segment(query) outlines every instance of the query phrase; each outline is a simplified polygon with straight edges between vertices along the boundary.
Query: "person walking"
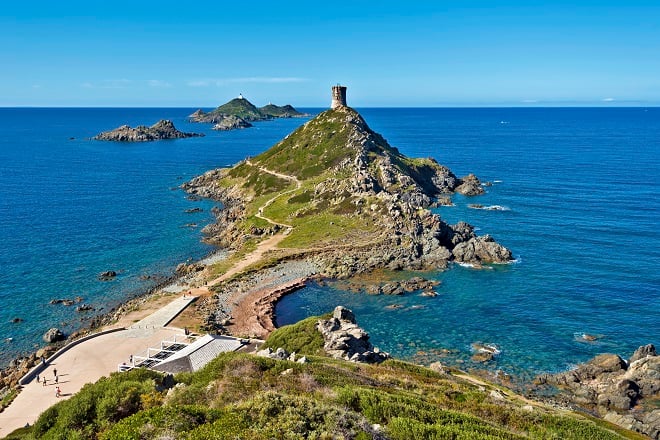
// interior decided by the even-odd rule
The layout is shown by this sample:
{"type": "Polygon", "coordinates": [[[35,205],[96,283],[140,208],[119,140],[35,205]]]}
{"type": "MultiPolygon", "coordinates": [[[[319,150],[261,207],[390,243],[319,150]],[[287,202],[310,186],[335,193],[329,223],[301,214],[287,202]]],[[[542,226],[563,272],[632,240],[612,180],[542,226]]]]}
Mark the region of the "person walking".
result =
{"type": "Polygon", "coordinates": [[[41,385],[45,387],[47,383],[47,380],[45,376],[43,376],[42,380],[43,378],[43,380],[42,384],[44,385],[41,385]]]}
{"type": "Polygon", "coordinates": [[[57,377],[57,369],[53,369],[54,376],[57,377]]]}
{"type": "Polygon", "coordinates": [[[56,387],[55,396],[57,398],[59,398],[61,395],[61,391],[59,387],[56,387]]]}
{"type": "Polygon", "coordinates": [[[38,373],[36,376],[36,382],[39,383],[40,383],[40,377],[38,373]]]}

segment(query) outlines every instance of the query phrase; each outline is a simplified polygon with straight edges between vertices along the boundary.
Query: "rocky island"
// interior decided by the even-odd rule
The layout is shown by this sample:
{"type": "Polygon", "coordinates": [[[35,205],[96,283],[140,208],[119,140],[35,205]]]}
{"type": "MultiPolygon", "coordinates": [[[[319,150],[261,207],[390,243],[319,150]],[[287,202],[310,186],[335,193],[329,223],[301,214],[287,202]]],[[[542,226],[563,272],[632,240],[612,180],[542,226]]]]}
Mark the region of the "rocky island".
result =
{"type": "Polygon", "coordinates": [[[161,120],[149,127],[141,125],[134,128],[127,125],[123,125],[113,130],[100,133],[92,139],[97,140],[123,142],[141,142],[168,139],[174,139],[196,137],[204,136],[204,134],[182,132],[176,129],[171,120],[161,120]]]}
{"type": "Polygon", "coordinates": [[[240,128],[247,128],[252,126],[251,122],[267,120],[275,118],[280,118],[303,117],[307,115],[298,111],[291,105],[279,106],[271,104],[258,108],[241,95],[209,112],[205,112],[200,109],[189,115],[190,122],[207,123],[215,123],[214,129],[221,130],[228,130],[240,128]]]}

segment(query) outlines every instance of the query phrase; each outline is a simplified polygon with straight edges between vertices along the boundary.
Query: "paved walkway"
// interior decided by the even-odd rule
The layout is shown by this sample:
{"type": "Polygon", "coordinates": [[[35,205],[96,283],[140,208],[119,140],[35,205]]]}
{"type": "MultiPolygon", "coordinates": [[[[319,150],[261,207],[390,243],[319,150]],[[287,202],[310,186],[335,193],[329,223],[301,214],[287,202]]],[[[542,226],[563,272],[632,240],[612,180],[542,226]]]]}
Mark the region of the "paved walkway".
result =
{"type": "Polygon", "coordinates": [[[172,340],[175,336],[183,338],[183,330],[163,327],[196,298],[179,296],[157,311],[134,324],[129,329],[95,337],[81,343],[64,352],[51,362],[39,375],[47,379],[47,385],[43,386],[34,379],[28,383],[14,401],[0,415],[0,438],[29,423],[33,424],[43,411],[61,399],[66,399],[81,389],[83,385],[93,382],[116,371],[119,364],[124,362],[129,363],[129,355],[142,355],[148,347],[159,347],[161,340],[172,340]],[[62,394],[60,398],[55,397],[56,386],[60,387],[62,394]],[[54,383],[56,368],[59,381],[54,383]]]}

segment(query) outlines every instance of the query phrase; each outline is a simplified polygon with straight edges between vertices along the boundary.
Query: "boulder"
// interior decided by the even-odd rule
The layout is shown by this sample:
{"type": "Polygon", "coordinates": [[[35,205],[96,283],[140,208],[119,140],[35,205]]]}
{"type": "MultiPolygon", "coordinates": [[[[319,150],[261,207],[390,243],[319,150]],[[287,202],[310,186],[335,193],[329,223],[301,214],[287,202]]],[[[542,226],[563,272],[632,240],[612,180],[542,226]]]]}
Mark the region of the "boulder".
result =
{"type": "Polygon", "coordinates": [[[641,346],[637,349],[629,359],[629,363],[631,364],[636,361],[647,357],[648,356],[657,356],[655,346],[652,344],[646,344],[648,345],[641,346]]]}
{"type": "Polygon", "coordinates": [[[498,243],[489,235],[485,235],[469,239],[467,242],[460,243],[454,247],[452,251],[455,261],[466,263],[504,263],[512,261],[513,257],[511,251],[498,243]]]}
{"type": "Polygon", "coordinates": [[[50,328],[43,336],[43,340],[48,343],[52,343],[60,341],[65,339],[65,336],[59,329],[55,328],[50,328]]]}

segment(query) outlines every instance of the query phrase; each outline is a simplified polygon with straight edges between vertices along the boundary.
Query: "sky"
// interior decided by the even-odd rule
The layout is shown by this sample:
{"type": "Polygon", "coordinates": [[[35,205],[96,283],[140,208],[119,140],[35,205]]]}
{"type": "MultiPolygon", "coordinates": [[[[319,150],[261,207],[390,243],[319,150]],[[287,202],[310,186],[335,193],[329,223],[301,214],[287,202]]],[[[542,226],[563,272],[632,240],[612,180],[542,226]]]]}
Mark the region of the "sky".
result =
{"type": "Polygon", "coordinates": [[[157,1],[46,1],[5,2],[0,9],[0,106],[216,107],[241,93],[256,105],[292,103],[296,107],[328,107],[331,85],[339,83],[348,87],[348,105],[360,107],[549,106],[660,106],[660,1],[621,0],[617,1],[423,1],[289,1],[211,2],[157,1]]]}

